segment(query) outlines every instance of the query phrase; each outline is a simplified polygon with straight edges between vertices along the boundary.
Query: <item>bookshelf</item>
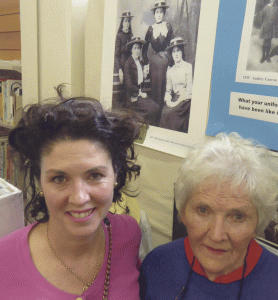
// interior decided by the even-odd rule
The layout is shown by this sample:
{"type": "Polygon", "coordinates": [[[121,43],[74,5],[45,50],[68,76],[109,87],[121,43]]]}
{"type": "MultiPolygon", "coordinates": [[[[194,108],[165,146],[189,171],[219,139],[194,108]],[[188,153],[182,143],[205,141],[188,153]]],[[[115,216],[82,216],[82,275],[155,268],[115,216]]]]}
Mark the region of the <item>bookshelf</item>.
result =
{"type": "Polygon", "coordinates": [[[22,96],[21,61],[17,60],[9,61],[0,60],[0,177],[17,188],[21,189],[22,185],[22,180],[20,174],[20,170],[15,165],[11,147],[8,144],[8,136],[11,130],[14,128],[16,116],[21,115],[22,105],[22,96]]]}
{"type": "Polygon", "coordinates": [[[15,164],[15,159],[11,148],[8,143],[8,136],[17,121],[15,121],[15,115],[21,114],[22,102],[21,47],[20,12],[20,0],[10,0],[8,1],[0,1],[0,94],[0,221],[0,238],[15,230],[24,227],[24,221],[23,204],[22,181],[23,179],[19,168],[15,164]]]}
{"type": "Polygon", "coordinates": [[[22,97],[21,80],[7,79],[0,79],[0,86],[1,90],[0,95],[0,156],[0,177],[6,180],[6,181],[19,188],[21,187],[20,172],[15,165],[11,147],[8,144],[8,136],[10,132],[13,128],[15,124],[15,117],[22,109],[22,97]]]}
{"type": "Polygon", "coordinates": [[[0,137],[5,136],[7,136],[13,127],[12,125],[2,124],[4,123],[0,122],[0,137]]]}

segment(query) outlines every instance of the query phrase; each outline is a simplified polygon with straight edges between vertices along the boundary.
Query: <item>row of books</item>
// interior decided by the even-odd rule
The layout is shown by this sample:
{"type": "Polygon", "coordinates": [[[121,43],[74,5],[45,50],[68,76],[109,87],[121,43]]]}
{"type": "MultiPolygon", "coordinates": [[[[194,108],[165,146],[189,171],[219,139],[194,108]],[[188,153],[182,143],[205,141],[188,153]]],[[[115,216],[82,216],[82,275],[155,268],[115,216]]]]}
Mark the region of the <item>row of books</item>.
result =
{"type": "Polygon", "coordinates": [[[0,79],[0,122],[5,125],[10,125],[10,126],[14,125],[14,120],[15,114],[18,109],[22,107],[22,80],[0,79]]]}
{"type": "Polygon", "coordinates": [[[8,182],[15,186],[19,187],[20,185],[20,172],[19,168],[15,166],[15,159],[12,155],[12,150],[10,146],[8,144],[7,137],[1,137],[0,140],[0,177],[4,179],[8,182]]]}

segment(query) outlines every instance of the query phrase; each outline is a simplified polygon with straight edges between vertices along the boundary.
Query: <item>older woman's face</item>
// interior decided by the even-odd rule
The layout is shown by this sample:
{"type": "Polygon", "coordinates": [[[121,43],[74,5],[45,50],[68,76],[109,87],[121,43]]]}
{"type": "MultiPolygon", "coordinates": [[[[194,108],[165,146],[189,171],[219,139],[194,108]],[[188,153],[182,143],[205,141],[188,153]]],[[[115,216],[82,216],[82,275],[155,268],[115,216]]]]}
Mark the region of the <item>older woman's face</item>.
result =
{"type": "Polygon", "coordinates": [[[208,277],[212,281],[219,276],[228,274],[235,270],[244,264],[245,257],[250,240],[254,237],[258,220],[256,208],[250,200],[240,193],[235,195],[228,185],[224,185],[218,189],[214,186],[206,186],[199,192],[194,193],[186,205],[182,217],[183,223],[187,226],[188,236],[193,253],[200,263],[205,271],[208,277]]]}
{"type": "Polygon", "coordinates": [[[158,8],[156,9],[154,14],[156,23],[159,23],[163,21],[164,17],[164,9],[162,8],[158,8]]]}
{"type": "Polygon", "coordinates": [[[65,236],[70,235],[79,237],[93,234],[99,226],[101,221],[107,214],[112,202],[114,193],[114,185],[116,177],[112,164],[111,158],[107,151],[98,143],[94,143],[87,140],[78,140],[76,141],[64,141],[56,143],[53,147],[50,152],[42,155],[41,168],[41,186],[44,193],[45,200],[49,213],[49,221],[53,227],[58,228],[65,236]]]}

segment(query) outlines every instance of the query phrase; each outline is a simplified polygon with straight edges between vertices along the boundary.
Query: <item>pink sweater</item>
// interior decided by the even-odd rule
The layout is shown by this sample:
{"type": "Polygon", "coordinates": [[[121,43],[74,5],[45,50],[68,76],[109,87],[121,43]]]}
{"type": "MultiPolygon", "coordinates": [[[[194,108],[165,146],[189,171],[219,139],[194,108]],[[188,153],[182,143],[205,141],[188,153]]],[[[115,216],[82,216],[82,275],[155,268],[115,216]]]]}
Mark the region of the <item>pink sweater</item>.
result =
{"type": "MultiPolygon", "coordinates": [[[[99,274],[93,283],[85,293],[81,296],[74,295],[60,290],[49,283],[38,271],[33,263],[30,253],[28,241],[28,234],[37,222],[22,229],[16,231],[7,236],[0,239],[0,298],[11,300],[69,300],[84,299],[88,300],[93,299],[102,299],[106,266],[108,255],[108,240],[109,242],[108,232],[104,224],[102,224],[105,232],[106,250],[104,263],[99,274]]],[[[138,253],[141,235],[140,229],[135,219],[124,215],[113,215],[109,213],[108,217],[111,223],[112,233],[112,239],[111,268],[108,300],[135,300],[139,299],[139,288],[138,279],[139,273],[138,269],[139,265],[138,253]]]]}

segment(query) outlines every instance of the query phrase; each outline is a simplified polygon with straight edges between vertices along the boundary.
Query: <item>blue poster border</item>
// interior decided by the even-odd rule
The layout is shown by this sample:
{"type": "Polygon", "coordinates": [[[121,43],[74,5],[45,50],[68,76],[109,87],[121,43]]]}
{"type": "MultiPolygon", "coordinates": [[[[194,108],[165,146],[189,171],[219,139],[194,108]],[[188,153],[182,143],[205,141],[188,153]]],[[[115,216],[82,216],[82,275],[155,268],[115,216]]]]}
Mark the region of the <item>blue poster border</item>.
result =
{"type": "Polygon", "coordinates": [[[257,140],[268,148],[272,150],[278,151],[278,124],[269,122],[236,116],[229,114],[230,96],[231,92],[278,97],[278,87],[274,86],[243,83],[241,82],[236,82],[236,73],[243,26],[246,6],[246,1],[242,0],[220,0],[214,53],[212,73],[210,103],[209,115],[207,127],[206,135],[214,136],[220,132],[237,132],[245,138],[252,138],[257,140]]]}

